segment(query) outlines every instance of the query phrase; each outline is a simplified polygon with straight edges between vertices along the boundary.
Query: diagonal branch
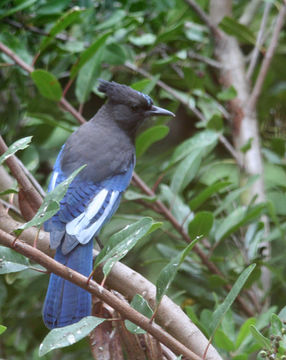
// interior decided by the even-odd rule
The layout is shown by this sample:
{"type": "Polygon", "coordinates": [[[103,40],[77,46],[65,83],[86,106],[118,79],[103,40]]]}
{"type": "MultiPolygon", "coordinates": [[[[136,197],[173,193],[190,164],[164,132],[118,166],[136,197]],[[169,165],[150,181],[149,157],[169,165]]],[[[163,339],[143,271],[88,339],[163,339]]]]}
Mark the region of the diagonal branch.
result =
{"type": "MultiPolygon", "coordinates": [[[[20,58],[9,48],[7,46],[0,42],[0,51],[4,52],[7,56],[8,56],[18,65],[23,69],[29,73],[29,74],[34,71],[34,67],[26,63],[20,58]]],[[[74,116],[79,122],[79,123],[83,123],[86,121],[85,120],[81,114],[63,97],[62,98],[59,102],[59,103],[63,108],[74,116]]]]}
{"type": "Polygon", "coordinates": [[[1,230],[0,231],[0,243],[5,246],[11,248],[32,260],[43,266],[48,270],[77,285],[93,294],[116,310],[122,314],[124,318],[128,319],[142,328],[152,335],[159,341],[165,345],[178,355],[182,354],[182,355],[191,360],[202,360],[202,358],[197,355],[161,328],[155,324],[150,323],[149,319],[144,316],[135,310],[111,292],[99,285],[94,281],[87,281],[88,279],[81,274],[57,262],[39,250],[19,240],[15,242],[15,238],[1,230]]]}
{"type": "MultiPolygon", "coordinates": [[[[180,307],[175,304],[166,296],[164,296],[156,317],[156,322],[172,335],[186,346],[192,349],[197,355],[202,355],[208,343],[208,341],[196,326],[191,322],[189,318],[180,307]]],[[[140,274],[122,263],[118,262],[113,267],[106,281],[107,288],[115,290],[131,301],[136,294],[141,294],[154,309],[156,302],[156,287],[149,281],[140,274]]],[[[4,207],[0,204],[0,228],[7,233],[11,233],[23,224],[16,221],[7,214],[4,207]]],[[[46,254],[52,256],[54,251],[49,248],[49,234],[40,230],[39,239],[37,243],[37,248],[46,254]]],[[[38,230],[32,227],[25,230],[21,235],[21,239],[28,244],[33,245],[35,237],[37,236],[38,230]]],[[[209,350],[207,360],[222,360],[213,346],[209,350]]],[[[101,284],[103,277],[101,271],[96,271],[95,276],[96,280],[101,284]]],[[[99,253],[94,250],[94,257],[99,253]]]]}
{"type": "Polygon", "coordinates": [[[219,37],[221,36],[221,32],[215,24],[208,15],[203,10],[194,0],[185,0],[185,1],[199,16],[202,20],[208,27],[212,33],[214,37],[219,37]]]}

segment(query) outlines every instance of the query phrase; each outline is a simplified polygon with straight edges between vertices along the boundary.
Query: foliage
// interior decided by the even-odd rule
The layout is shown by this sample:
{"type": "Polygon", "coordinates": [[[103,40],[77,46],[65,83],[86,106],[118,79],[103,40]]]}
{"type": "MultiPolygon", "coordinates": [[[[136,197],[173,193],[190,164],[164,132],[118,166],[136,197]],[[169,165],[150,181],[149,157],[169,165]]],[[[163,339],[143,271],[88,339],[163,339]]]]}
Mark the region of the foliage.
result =
{"type": "MultiPolygon", "coordinates": [[[[286,107],[285,28],[257,107],[260,128],[266,198],[264,202],[257,203],[255,199],[247,200],[248,188],[257,182],[257,176],[249,177],[241,173],[233,158],[218,141],[222,133],[231,141],[232,127],[224,120],[226,103],[236,97],[235,84],[227,89],[221,88],[216,69],[190,55],[191,50],[206,58],[213,58],[214,45],[206,26],[183,0],[148,1],[130,0],[97,2],[93,0],[70,1],[22,0],[18,1],[3,1],[0,11],[0,40],[28,64],[34,63],[35,71],[30,75],[17,65],[4,53],[0,53],[0,120],[0,131],[9,146],[22,138],[17,155],[45,189],[56,156],[65,140],[79,126],[73,116],[57,106],[62,94],[89,119],[103,103],[97,88],[99,78],[125,83],[151,96],[155,102],[176,113],[177,117],[168,124],[169,119],[161,118],[143,125],[136,144],[137,158],[136,172],[152,187],[155,183],[156,192],[154,196],[148,196],[132,185],[126,193],[119,210],[101,234],[105,249],[98,261],[105,259],[105,250],[112,248],[116,256],[111,265],[123,257],[126,263],[156,283],[160,271],[185,257],[168,292],[169,296],[182,307],[195,324],[209,337],[214,334],[211,324],[215,324],[214,344],[223,358],[243,360],[255,355],[260,359],[273,353],[282,359],[286,351],[285,328],[285,244],[286,217],[285,120],[286,107]],[[194,249],[187,254],[183,251],[187,244],[171,223],[152,207],[156,200],[163,202],[170,210],[175,220],[191,240],[201,235],[205,237],[199,244],[209,260],[220,269],[221,274],[215,274],[203,264],[194,249]],[[225,284],[239,284],[238,291],[250,306],[254,297],[258,302],[255,316],[246,316],[239,304],[229,299],[225,284]],[[266,267],[272,276],[271,288],[265,292],[262,274],[266,267]],[[132,251],[117,254],[129,235],[133,238],[132,251]],[[260,245],[266,241],[272,242],[272,258],[266,258],[260,245]],[[130,70],[130,63],[148,70],[147,76],[130,70]],[[196,106],[203,115],[204,121],[198,120],[190,110],[196,106]],[[137,231],[138,222],[140,234],[136,239],[123,227],[130,225],[129,230],[137,231]],[[264,232],[263,216],[268,217],[270,224],[268,233],[264,232]],[[242,283],[240,276],[246,268],[247,274],[242,283]],[[167,84],[168,88],[159,86],[159,81],[167,84]],[[265,297],[269,306],[261,304],[265,297]],[[160,222],[162,226],[153,232],[160,222]],[[247,267],[255,262],[256,267],[247,267]]],[[[12,359],[38,359],[39,346],[47,332],[40,317],[48,277],[32,270],[29,261],[0,250],[0,286],[0,357],[12,359]],[[9,258],[2,268],[5,255],[9,258]]],[[[261,7],[248,28],[238,22],[248,1],[233,2],[233,17],[224,18],[219,27],[237,38],[246,56],[253,49],[263,13],[261,7]]],[[[69,347],[46,354],[45,359],[67,359],[89,358],[89,348],[84,340],[69,347]]],[[[137,298],[133,304],[135,308],[144,308],[151,317],[150,310],[144,300],[137,298]]],[[[269,28],[278,12],[274,5],[270,11],[269,28]]],[[[209,1],[199,0],[198,4],[207,11],[209,1]]],[[[251,146],[251,141],[241,150],[247,152],[251,146]]],[[[167,289],[166,283],[160,290],[164,294],[167,289]]]]}

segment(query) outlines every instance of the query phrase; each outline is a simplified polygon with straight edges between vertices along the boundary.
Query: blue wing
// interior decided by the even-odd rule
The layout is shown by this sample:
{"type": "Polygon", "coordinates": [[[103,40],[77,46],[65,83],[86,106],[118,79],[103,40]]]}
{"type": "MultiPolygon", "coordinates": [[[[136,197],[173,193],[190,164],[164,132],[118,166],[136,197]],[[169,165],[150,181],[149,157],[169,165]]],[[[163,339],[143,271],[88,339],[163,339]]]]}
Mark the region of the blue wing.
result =
{"type": "MultiPolygon", "coordinates": [[[[75,178],[69,187],[66,194],[60,203],[60,211],[45,223],[45,230],[51,232],[51,248],[57,248],[61,243],[62,254],[67,254],[79,243],[83,245],[88,243],[99,232],[102,227],[111,217],[118,208],[123,191],[126,189],[131,180],[135,159],[133,158],[124,172],[114,175],[99,183],[94,183],[91,181],[82,181],[79,175],[75,178]]],[[[61,157],[64,146],[58,156],[50,182],[48,191],[52,191],[56,186],[66,178],[65,174],[61,171],[61,157]]]]}

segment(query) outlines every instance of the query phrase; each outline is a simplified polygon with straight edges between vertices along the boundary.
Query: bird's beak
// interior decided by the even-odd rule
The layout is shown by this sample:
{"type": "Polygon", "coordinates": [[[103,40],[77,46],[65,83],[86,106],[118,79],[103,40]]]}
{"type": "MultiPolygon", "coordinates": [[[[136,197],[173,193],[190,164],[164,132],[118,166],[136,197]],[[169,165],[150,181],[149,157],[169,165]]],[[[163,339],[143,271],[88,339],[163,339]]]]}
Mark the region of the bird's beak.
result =
{"type": "Polygon", "coordinates": [[[152,105],[152,106],[149,112],[148,110],[148,115],[151,116],[170,116],[175,117],[175,114],[173,113],[172,112],[160,107],[152,105]]]}

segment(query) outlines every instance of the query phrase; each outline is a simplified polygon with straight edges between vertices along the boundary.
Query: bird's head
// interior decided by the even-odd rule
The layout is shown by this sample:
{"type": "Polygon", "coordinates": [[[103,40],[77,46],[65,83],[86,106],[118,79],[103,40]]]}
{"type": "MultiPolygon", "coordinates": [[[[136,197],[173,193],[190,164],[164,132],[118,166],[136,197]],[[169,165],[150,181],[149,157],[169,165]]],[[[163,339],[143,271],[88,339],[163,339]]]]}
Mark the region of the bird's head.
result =
{"type": "Polygon", "coordinates": [[[144,120],[148,117],[155,116],[175,116],[172,112],[154,105],[152,99],[147,95],[133,89],[125,85],[114,82],[115,81],[109,82],[104,80],[100,80],[100,84],[98,90],[106,94],[108,98],[107,106],[112,113],[113,117],[120,127],[133,134],[144,120]]]}

